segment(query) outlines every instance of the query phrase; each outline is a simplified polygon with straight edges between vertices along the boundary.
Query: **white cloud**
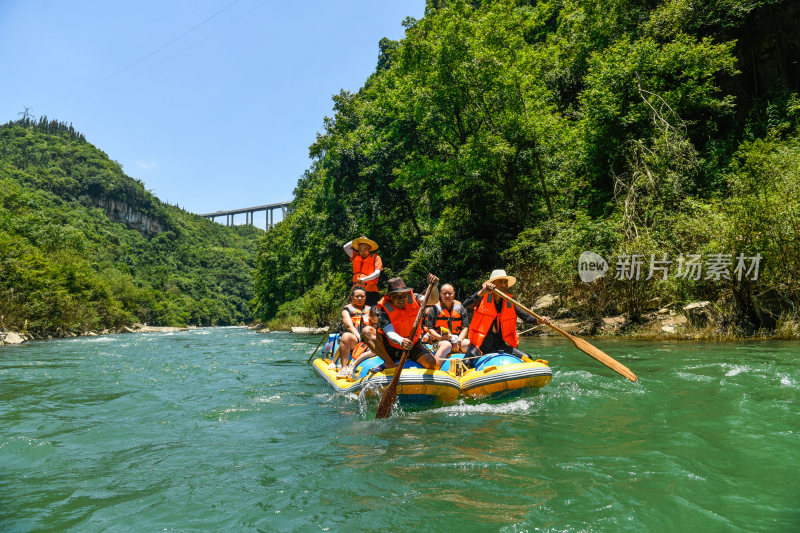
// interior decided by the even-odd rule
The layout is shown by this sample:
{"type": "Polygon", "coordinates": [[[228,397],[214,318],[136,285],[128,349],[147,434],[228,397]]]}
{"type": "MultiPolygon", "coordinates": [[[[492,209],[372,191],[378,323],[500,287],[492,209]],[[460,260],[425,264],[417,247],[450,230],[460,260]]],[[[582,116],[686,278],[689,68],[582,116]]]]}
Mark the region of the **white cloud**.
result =
{"type": "Polygon", "coordinates": [[[140,168],[144,170],[151,170],[157,167],[157,162],[153,160],[149,161],[136,161],[135,164],[140,168]]]}

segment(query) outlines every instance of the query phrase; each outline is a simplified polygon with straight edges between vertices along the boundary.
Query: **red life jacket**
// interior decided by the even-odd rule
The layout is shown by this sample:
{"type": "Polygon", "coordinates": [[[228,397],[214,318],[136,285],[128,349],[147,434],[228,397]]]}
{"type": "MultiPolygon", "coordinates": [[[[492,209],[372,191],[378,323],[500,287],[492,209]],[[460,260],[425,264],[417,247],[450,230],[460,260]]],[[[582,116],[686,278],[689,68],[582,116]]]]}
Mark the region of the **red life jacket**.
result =
{"type": "Polygon", "coordinates": [[[439,332],[442,332],[440,328],[445,327],[453,334],[457,335],[462,331],[463,327],[462,323],[463,321],[462,313],[460,312],[461,306],[460,302],[454,302],[452,310],[448,310],[439,302],[434,307],[438,314],[434,326],[439,332]]]}
{"type": "Polygon", "coordinates": [[[350,316],[354,326],[359,333],[360,333],[363,326],[368,323],[369,311],[369,307],[365,306],[361,309],[357,308],[351,304],[349,304],[343,308],[347,311],[350,316]]]}
{"type": "Polygon", "coordinates": [[[361,275],[367,276],[371,274],[375,271],[375,259],[378,255],[374,253],[370,253],[366,258],[362,258],[360,254],[355,253],[351,260],[352,261],[353,275],[352,279],[354,284],[357,283],[363,285],[368,292],[378,292],[378,278],[365,282],[359,280],[361,275]]]}
{"type": "MultiPolygon", "coordinates": [[[[479,348],[495,322],[498,318],[498,313],[495,306],[493,293],[487,293],[482,299],[479,306],[476,307],[470,324],[469,338],[471,344],[479,348]]],[[[510,302],[505,301],[499,314],[500,331],[503,339],[510,347],[517,347],[519,343],[519,336],[517,332],[517,315],[514,307],[510,302]]]]}
{"type": "MultiPolygon", "coordinates": [[[[378,302],[377,307],[384,310],[387,314],[396,333],[402,337],[410,339],[415,344],[420,338],[422,332],[421,323],[412,337],[411,331],[420,308],[413,293],[409,291],[407,303],[403,309],[397,308],[393,306],[388,296],[385,296],[378,302]]],[[[399,349],[403,349],[401,345],[397,344],[386,336],[386,340],[394,347],[399,349]]]]}

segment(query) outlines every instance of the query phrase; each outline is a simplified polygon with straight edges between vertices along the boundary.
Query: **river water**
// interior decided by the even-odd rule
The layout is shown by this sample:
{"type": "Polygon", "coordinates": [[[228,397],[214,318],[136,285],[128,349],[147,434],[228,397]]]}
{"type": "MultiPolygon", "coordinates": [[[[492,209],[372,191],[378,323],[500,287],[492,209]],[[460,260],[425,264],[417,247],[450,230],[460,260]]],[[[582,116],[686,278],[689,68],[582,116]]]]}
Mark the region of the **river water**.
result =
{"type": "Polygon", "coordinates": [[[800,531],[800,344],[775,342],[709,343],[656,343],[598,340],[593,343],[631,368],[641,381],[629,383],[560,339],[526,340],[522,348],[550,361],[555,373],[551,385],[520,398],[396,410],[390,419],[374,420],[376,401],[335,395],[305,362],[320,337],[283,333],[257,334],[244,328],[210,328],[183,332],[116,335],[32,343],[0,349],[0,531],[459,531],[800,531]]]}

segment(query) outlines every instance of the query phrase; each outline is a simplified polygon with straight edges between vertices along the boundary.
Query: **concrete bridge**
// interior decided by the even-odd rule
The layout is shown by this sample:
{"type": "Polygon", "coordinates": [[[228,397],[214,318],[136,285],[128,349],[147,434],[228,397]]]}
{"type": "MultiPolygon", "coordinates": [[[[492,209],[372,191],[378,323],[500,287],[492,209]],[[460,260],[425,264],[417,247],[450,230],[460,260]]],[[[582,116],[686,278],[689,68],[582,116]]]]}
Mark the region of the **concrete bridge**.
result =
{"type": "Polygon", "coordinates": [[[290,202],[283,202],[246,208],[208,213],[199,215],[215,221],[217,217],[226,216],[226,226],[231,226],[235,225],[235,215],[245,214],[245,224],[254,225],[255,213],[261,212],[265,212],[265,229],[269,230],[275,225],[275,211],[281,210],[281,220],[285,219],[286,214],[290,206],[290,202]]]}

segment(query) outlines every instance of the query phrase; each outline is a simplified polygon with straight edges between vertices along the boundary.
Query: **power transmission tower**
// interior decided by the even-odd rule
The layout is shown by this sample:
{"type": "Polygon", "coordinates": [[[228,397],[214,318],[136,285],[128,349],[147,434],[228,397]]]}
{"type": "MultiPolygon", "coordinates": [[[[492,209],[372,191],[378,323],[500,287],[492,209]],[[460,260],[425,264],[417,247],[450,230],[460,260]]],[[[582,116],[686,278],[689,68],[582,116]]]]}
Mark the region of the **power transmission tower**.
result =
{"type": "Polygon", "coordinates": [[[23,112],[18,112],[18,115],[22,115],[25,120],[31,119],[33,115],[29,112],[33,109],[28,106],[23,106],[24,110],[23,112]]]}

